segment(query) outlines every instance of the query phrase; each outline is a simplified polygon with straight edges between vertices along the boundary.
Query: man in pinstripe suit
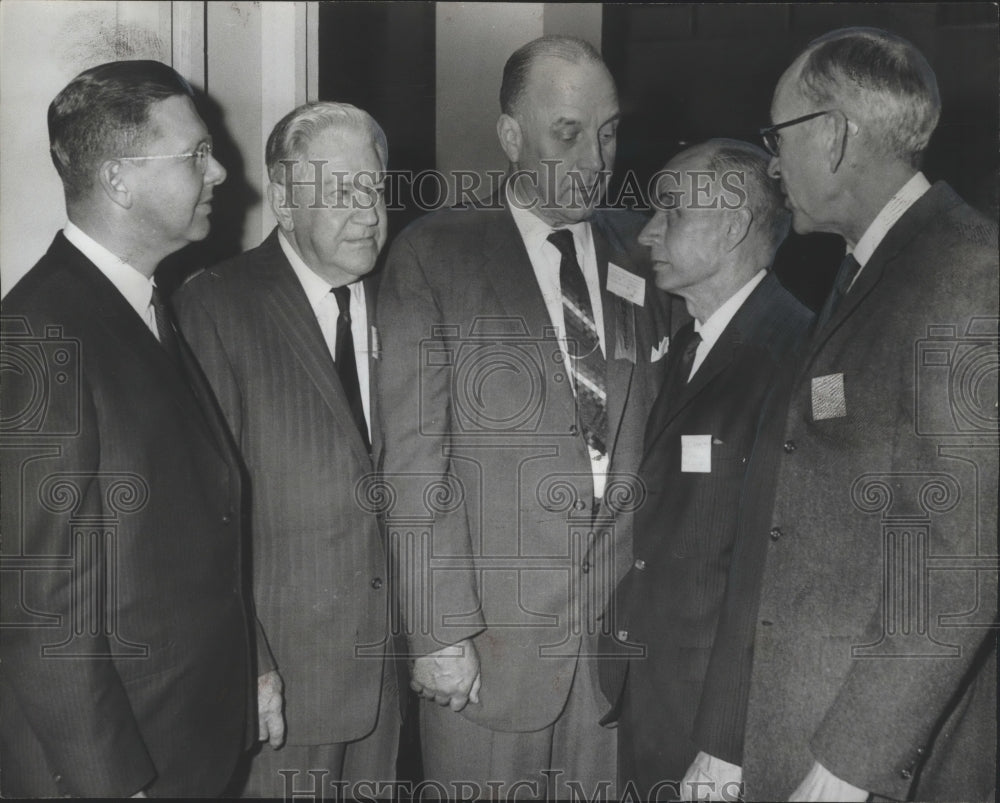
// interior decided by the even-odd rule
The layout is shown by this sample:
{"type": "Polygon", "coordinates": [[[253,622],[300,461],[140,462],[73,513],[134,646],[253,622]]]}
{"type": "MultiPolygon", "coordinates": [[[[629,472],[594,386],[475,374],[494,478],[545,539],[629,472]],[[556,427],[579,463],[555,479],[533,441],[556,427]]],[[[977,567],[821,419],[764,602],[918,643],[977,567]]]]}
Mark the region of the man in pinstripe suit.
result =
{"type": "Polygon", "coordinates": [[[381,441],[370,383],[373,286],[367,277],[386,238],[386,210],[378,181],[388,159],[384,132],[368,114],[348,104],[321,102],[298,107],[279,122],[267,142],[268,198],[279,227],[258,247],[191,279],[176,296],[180,324],[214,389],[250,475],[253,578],[258,609],[284,684],[287,743],[281,750],[262,749],[251,761],[246,796],[280,797],[333,782],[393,779],[399,727],[398,689],[385,657],[388,593],[382,537],[376,513],[362,509],[356,501],[357,484],[375,469],[381,441]]]}

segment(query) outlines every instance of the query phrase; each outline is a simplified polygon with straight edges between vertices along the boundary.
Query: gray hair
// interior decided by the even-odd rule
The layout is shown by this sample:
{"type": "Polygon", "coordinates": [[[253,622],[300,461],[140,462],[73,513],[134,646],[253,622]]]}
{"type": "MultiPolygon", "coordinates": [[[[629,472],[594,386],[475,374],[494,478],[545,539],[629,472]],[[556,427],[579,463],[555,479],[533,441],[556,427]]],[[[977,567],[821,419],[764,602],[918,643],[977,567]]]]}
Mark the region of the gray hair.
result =
{"type": "Polygon", "coordinates": [[[860,116],[867,134],[875,147],[917,168],[938,121],[941,104],[935,74],[926,59],[909,41],[880,29],[855,27],[835,30],[816,39],[807,46],[801,57],[800,88],[804,96],[823,108],[845,103],[860,116]]]}
{"type": "Polygon", "coordinates": [[[387,141],[383,130],[369,113],[350,104],[326,101],[317,101],[298,106],[277,123],[268,138],[265,151],[265,160],[270,180],[281,185],[285,177],[282,162],[302,160],[309,143],[318,135],[330,129],[360,131],[370,137],[383,168],[387,167],[388,157],[387,141]]]}
{"type": "Polygon", "coordinates": [[[747,207],[752,212],[754,224],[763,243],[771,249],[772,255],[788,235],[792,217],[785,205],[779,181],[768,174],[770,155],[760,147],[742,140],[718,138],[707,141],[704,146],[710,150],[706,168],[720,178],[727,174],[739,176],[747,207]]]}
{"type": "Polygon", "coordinates": [[[585,40],[577,37],[558,35],[547,35],[528,42],[513,53],[508,59],[504,67],[500,93],[501,112],[513,117],[526,89],[531,68],[535,61],[545,57],[558,58],[574,63],[597,63],[603,65],[603,59],[594,46],[585,40]]]}

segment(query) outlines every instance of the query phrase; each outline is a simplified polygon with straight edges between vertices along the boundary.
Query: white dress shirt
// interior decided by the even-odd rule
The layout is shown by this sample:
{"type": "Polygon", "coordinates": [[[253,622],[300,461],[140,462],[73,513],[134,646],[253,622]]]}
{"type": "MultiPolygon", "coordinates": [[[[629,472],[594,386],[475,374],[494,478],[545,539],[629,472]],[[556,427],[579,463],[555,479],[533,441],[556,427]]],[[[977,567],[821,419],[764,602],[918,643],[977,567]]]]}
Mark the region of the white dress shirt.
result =
{"type": "MultiPolygon", "coordinates": [[[[528,209],[519,208],[517,203],[512,201],[510,184],[507,189],[507,203],[526,249],[551,322],[557,333],[559,344],[567,365],[569,357],[567,349],[560,275],[561,252],[547,239],[555,230],[528,209]]],[[[582,222],[564,227],[571,231],[577,258],[587,286],[602,353],[607,355],[600,283],[592,231],[589,223],[582,222]]],[[[601,498],[606,484],[608,457],[588,448],[592,466],[595,498],[601,498]]]]}
{"type": "Polygon", "coordinates": [[[930,184],[922,172],[918,172],[899,189],[880,211],[854,247],[853,254],[860,267],[852,282],[852,286],[875,250],[887,234],[909,208],[930,189],[930,184]]]}
{"type": "Polygon", "coordinates": [[[151,304],[154,282],[100,244],[70,221],[64,228],[63,233],[67,240],[90,260],[115,287],[139,316],[154,335],[159,339],[155,318],[155,312],[151,304]]]}
{"type": "Polygon", "coordinates": [[[760,270],[745,284],[715,311],[709,317],[703,324],[695,320],[693,329],[701,334],[702,339],[697,348],[688,381],[693,377],[723,332],[746,300],[753,291],[766,276],[766,270],[760,270]]]}
{"type": "MultiPolygon", "coordinates": [[[[336,298],[332,292],[333,286],[308,267],[279,230],[278,239],[281,248],[299,280],[315,314],[332,359],[336,352],[336,339],[339,308],[336,298]]],[[[368,319],[363,281],[357,281],[347,286],[350,290],[350,307],[351,327],[364,415],[371,442],[371,422],[368,329],[368,319]]]]}

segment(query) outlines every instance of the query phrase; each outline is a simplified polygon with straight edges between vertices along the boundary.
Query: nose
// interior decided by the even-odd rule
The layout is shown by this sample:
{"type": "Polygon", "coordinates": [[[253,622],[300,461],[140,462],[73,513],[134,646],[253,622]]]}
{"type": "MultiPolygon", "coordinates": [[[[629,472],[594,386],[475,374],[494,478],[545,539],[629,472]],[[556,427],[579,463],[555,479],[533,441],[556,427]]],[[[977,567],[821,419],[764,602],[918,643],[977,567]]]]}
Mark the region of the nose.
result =
{"type": "Polygon", "coordinates": [[[600,133],[596,131],[593,136],[588,138],[577,161],[578,168],[582,170],[599,171],[606,168],[608,159],[606,157],[605,151],[602,145],[600,133]]]}
{"type": "Polygon", "coordinates": [[[227,172],[223,165],[217,160],[213,153],[208,156],[208,163],[205,175],[205,184],[213,186],[223,183],[227,176],[227,172]]]}
{"type": "Polygon", "coordinates": [[[657,236],[657,232],[661,229],[662,225],[660,218],[663,217],[658,212],[643,228],[638,237],[638,242],[642,245],[649,247],[653,246],[657,236]]]}
{"type": "Polygon", "coordinates": [[[360,192],[356,194],[354,201],[354,208],[352,216],[355,223],[368,226],[373,226],[377,224],[379,220],[379,214],[380,200],[377,194],[373,191],[369,192],[360,192]]]}
{"type": "Polygon", "coordinates": [[[779,156],[772,156],[769,162],[767,171],[769,176],[775,179],[780,178],[779,156]]]}

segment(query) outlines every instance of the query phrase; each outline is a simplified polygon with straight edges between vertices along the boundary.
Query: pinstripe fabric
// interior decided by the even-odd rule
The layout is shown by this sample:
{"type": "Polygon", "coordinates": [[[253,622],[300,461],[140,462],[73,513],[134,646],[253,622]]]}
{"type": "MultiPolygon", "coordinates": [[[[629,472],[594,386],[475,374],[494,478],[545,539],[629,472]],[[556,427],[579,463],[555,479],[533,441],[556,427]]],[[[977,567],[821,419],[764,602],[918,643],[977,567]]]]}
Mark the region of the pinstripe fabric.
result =
{"type": "MultiPolygon", "coordinates": [[[[769,273],[743,304],[690,381],[666,387],[654,404],[647,427],[645,453],[639,473],[648,492],[647,504],[637,513],[634,540],[635,563],[616,592],[615,629],[626,642],[646,649],[645,657],[629,660],[624,703],[619,728],[623,779],[633,780],[644,797],[658,781],[679,781],[696,753],[690,735],[724,591],[743,478],[756,431],[758,414],[777,370],[802,339],[813,316],[781,286],[775,275],[769,273]],[[712,440],[710,473],[681,472],[683,435],[709,435],[712,440]]],[[[684,354],[673,346],[667,360],[667,377],[678,373],[684,354]]],[[[608,691],[615,697],[610,662],[604,666],[608,691]]]]}
{"type": "MultiPolygon", "coordinates": [[[[254,712],[247,602],[241,570],[240,469],[206,388],[175,362],[112,284],[60,234],[44,257],[4,299],[3,464],[3,558],[33,556],[34,572],[4,571],[0,583],[4,624],[29,624],[0,631],[0,791],[10,797],[80,796],[104,798],[127,796],[146,786],[152,796],[210,796],[222,793],[244,744],[248,714],[254,712]],[[42,356],[48,368],[42,417],[24,419],[31,374],[5,368],[24,364],[25,353],[42,356]],[[29,325],[33,336],[27,343],[12,336],[29,325]],[[104,623],[94,622],[95,610],[109,612],[104,623]]],[[[180,348],[185,367],[196,370],[191,355],[180,348]]]]}
{"type": "MultiPolygon", "coordinates": [[[[319,744],[354,740],[373,730],[377,717],[386,630],[388,577],[377,516],[362,509],[355,496],[355,487],[375,466],[362,440],[319,327],[300,284],[272,232],[261,246],[193,278],[179,291],[175,302],[181,326],[216,393],[250,475],[253,579],[258,613],[285,684],[285,710],[289,744],[319,744]]],[[[374,449],[381,447],[376,427],[374,449]]],[[[370,284],[365,295],[374,298],[370,284]]]]}

